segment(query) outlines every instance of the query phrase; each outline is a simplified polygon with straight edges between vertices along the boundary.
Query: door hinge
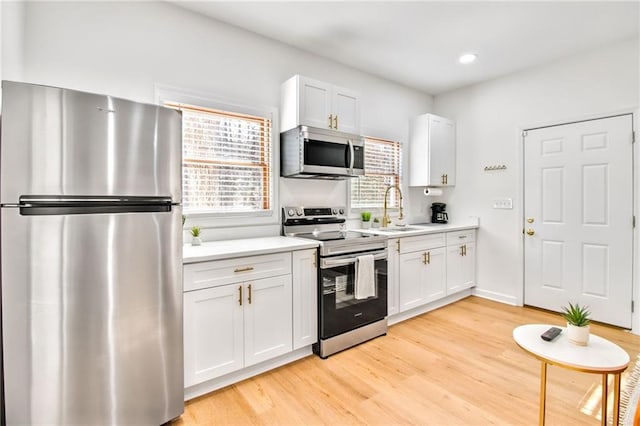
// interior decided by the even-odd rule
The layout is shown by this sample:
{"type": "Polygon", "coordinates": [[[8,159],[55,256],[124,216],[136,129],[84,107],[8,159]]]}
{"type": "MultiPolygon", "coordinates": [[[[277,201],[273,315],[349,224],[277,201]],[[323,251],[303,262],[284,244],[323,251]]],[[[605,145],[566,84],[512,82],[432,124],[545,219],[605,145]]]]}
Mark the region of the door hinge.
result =
{"type": "Polygon", "coordinates": [[[635,228],[636,226],[636,219],[635,214],[632,219],[632,227],[635,228]]]}
{"type": "Polygon", "coordinates": [[[632,131],[632,143],[635,143],[636,142],[635,131],[632,131]]]}
{"type": "Polygon", "coordinates": [[[525,137],[526,137],[528,133],[526,130],[522,132],[522,136],[525,137]]]}
{"type": "Polygon", "coordinates": [[[632,299],[631,304],[631,311],[633,314],[634,310],[634,302],[632,299]]]}

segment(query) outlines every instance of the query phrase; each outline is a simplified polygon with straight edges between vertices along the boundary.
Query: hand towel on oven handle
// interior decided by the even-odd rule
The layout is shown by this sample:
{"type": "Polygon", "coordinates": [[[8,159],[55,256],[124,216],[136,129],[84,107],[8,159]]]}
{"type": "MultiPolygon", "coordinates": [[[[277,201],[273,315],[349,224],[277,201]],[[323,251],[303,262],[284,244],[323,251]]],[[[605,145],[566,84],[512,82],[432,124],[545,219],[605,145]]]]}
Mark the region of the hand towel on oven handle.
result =
{"type": "Polygon", "coordinates": [[[369,297],[376,296],[375,273],[374,268],[375,260],[373,255],[364,255],[356,257],[355,272],[355,282],[354,295],[355,299],[365,299],[369,297]]]}

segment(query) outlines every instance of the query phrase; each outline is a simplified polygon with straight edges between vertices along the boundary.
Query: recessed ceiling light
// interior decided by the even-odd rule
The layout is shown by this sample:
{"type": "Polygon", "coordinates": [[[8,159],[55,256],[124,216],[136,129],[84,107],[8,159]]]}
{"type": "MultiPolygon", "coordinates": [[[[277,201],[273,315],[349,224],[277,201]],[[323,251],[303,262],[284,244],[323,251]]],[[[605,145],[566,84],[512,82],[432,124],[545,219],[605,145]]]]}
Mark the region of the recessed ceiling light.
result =
{"type": "Polygon", "coordinates": [[[470,64],[476,61],[478,55],[470,53],[468,54],[464,54],[459,57],[459,62],[462,64],[470,64]]]}

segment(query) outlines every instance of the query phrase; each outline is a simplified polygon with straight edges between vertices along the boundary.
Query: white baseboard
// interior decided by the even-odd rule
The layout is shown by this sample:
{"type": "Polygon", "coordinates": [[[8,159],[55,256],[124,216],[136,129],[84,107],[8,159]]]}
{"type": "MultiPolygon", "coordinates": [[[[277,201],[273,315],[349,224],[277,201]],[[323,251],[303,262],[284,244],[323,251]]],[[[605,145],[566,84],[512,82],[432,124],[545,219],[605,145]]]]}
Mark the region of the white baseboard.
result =
{"type": "Polygon", "coordinates": [[[392,325],[439,308],[472,295],[471,288],[457,293],[453,294],[438,300],[412,309],[408,311],[402,312],[388,317],[388,325],[392,325]]]}
{"type": "Polygon", "coordinates": [[[196,385],[184,389],[184,400],[186,401],[219,389],[284,365],[305,357],[312,354],[312,345],[305,347],[264,362],[240,370],[196,385]]]}
{"type": "Polygon", "coordinates": [[[501,303],[508,304],[514,306],[522,306],[518,302],[517,298],[513,296],[508,295],[487,290],[479,289],[477,287],[473,289],[472,295],[501,303]]]}

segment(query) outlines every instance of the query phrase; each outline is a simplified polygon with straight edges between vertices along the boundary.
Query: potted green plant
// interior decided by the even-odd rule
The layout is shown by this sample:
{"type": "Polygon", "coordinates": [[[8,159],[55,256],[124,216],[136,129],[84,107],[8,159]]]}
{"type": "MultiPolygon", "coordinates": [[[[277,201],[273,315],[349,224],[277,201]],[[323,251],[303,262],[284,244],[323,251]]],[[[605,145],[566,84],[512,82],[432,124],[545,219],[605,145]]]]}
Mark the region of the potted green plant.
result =
{"type": "Polygon", "coordinates": [[[198,246],[201,245],[201,241],[200,237],[201,233],[201,227],[196,225],[191,228],[192,242],[190,243],[194,246],[198,246]]]}
{"type": "Polygon", "coordinates": [[[589,340],[590,326],[590,316],[591,314],[587,306],[581,306],[577,303],[574,305],[570,302],[568,307],[564,306],[563,305],[561,315],[567,322],[567,337],[570,342],[582,346],[586,346],[589,340]]]}
{"type": "Polygon", "coordinates": [[[377,217],[376,216],[373,220],[372,225],[373,228],[380,228],[380,219],[377,217]]]}
{"type": "Polygon", "coordinates": [[[371,217],[371,212],[367,211],[362,211],[361,214],[362,227],[363,229],[367,229],[371,227],[371,221],[370,223],[371,217]]]}

